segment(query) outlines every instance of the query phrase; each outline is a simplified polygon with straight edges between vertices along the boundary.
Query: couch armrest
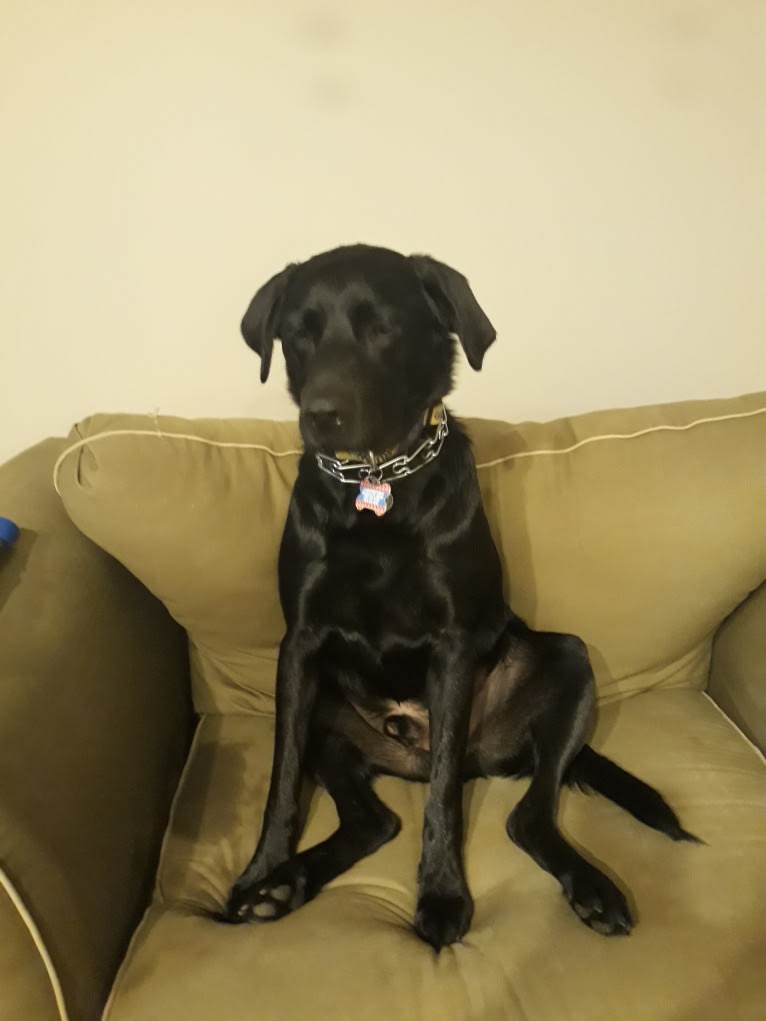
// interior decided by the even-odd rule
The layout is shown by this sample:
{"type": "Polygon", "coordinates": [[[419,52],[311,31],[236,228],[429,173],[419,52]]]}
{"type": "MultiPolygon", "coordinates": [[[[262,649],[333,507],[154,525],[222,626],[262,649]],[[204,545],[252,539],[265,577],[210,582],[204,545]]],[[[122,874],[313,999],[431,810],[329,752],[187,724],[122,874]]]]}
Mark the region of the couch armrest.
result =
{"type": "MultiPolygon", "coordinates": [[[[23,531],[11,551],[0,552],[0,876],[39,950],[51,987],[44,991],[27,986],[28,1002],[2,1003],[4,1017],[32,1017],[31,1007],[52,991],[72,1021],[98,1016],[128,941],[148,898],[171,800],[188,747],[192,725],[185,635],[163,608],[125,569],[79,533],[69,520],[52,485],[52,465],[65,442],[52,439],[0,467],[0,514],[13,518],[23,531]]],[[[19,982],[5,984],[3,971],[22,955],[37,976],[46,974],[29,960],[29,940],[9,954],[7,939],[19,942],[18,918],[0,934],[0,988],[21,989],[19,982]]]]}
{"type": "Polygon", "coordinates": [[[766,582],[757,589],[723,622],[714,639],[708,693],[719,706],[762,751],[766,751],[766,582]]]}

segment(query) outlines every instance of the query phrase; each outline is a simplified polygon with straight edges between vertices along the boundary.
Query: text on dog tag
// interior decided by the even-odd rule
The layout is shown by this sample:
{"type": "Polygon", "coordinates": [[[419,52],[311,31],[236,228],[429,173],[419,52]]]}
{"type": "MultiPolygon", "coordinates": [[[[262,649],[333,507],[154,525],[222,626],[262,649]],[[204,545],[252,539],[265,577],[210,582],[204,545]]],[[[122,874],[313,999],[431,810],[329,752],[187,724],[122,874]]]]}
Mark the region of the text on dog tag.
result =
{"type": "Polygon", "coordinates": [[[376,516],[382,516],[393,506],[393,497],[391,493],[391,486],[385,482],[374,482],[369,479],[365,479],[360,482],[360,487],[355,504],[357,511],[361,511],[365,509],[373,511],[376,516]]]}

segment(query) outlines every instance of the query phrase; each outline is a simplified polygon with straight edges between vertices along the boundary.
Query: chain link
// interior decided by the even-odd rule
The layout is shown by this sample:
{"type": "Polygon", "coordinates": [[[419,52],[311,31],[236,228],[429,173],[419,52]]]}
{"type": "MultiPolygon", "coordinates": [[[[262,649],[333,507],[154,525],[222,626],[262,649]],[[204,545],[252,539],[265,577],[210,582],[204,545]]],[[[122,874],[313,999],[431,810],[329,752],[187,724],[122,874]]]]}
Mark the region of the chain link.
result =
{"type": "Polygon", "coordinates": [[[399,455],[379,464],[374,462],[343,460],[319,453],[315,454],[318,467],[323,471],[342,483],[358,485],[368,479],[377,483],[390,481],[408,476],[414,473],[437,457],[449,432],[446,408],[442,406],[435,434],[425,439],[412,453],[399,455]]]}

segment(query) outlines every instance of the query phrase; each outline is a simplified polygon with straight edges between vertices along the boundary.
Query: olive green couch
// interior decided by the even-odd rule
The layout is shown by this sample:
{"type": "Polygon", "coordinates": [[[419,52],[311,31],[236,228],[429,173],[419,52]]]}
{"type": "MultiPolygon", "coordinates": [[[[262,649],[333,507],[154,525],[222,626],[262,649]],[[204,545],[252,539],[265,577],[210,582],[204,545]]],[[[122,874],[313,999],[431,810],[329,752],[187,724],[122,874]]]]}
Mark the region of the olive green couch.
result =
{"type": "MultiPolygon", "coordinates": [[[[508,841],[503,825],[524,784],[498,779],[467,784],[465,855],[476,915],[466,940],[435,955],[411,930],[425,789],[388,778],[377,789],[404,821],[399,837],[334,882],[305,908],[271,926],[225,926],[208,919],[251,854],[258,833],[271,759],[275,662],[282,624],[276,591],[276,553],[300,447],[294,424],[97,414],[77,425],[67,440],[48,440],[0,468],[0,512],[22,526],[21,539],[0,563],[0,1017],[16,1020],[159,1021],[332,1019],[336,1021],[617,1021],[763,1021],[766,1011],[766,770],[766,511],[766,393],[730,399],[595,413],[540,425],[469,420],[486,508],[506,570],[512,606],[534,626],[579,633],[591,650],[602,706],[592,744],[661,789],[703,845],[674,844],[602,799],[571,790],[561,794],[561,823],[569,837],[627,888],[638,924],[629,938],[606,939],[577,922],[554,881],[508,841]]],[[[334,828],[333,804],[319,791],[310,804],[303,841],[314,843],[334,828]]]]}

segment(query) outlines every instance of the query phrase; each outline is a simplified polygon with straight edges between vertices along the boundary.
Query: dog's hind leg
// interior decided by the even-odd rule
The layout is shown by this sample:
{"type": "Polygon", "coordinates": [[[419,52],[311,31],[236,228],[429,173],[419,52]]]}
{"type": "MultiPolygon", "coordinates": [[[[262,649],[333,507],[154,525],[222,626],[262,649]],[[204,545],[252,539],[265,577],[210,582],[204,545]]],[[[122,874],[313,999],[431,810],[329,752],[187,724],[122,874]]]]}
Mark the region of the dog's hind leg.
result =
{"type": "Polygon", "coordinates": [[[558,797],[561,783],[571,762],[584,746],[592,722],[595,705],[594,681],[586,648],[580,640],[570,635],[535,632],[516,626],[509,636],[508,649],[495,670],[494,685],[502,690],[504,669],[510,679],[505,700],[490,693],[491,711],[479,724],[476,737],[469,743],[469,756],[479,764],[474,772],[503,774],[532,772],[531,784],[507,820],[507,831],[512,840],[558,880],[570,904],[582,921],[603,934],[627,934],[633,926],[625,897],[615,884],[584,858],[566,840],[557,826],[558,797]],[[510,753],[503,751],[503,738],[510,753]]]}

